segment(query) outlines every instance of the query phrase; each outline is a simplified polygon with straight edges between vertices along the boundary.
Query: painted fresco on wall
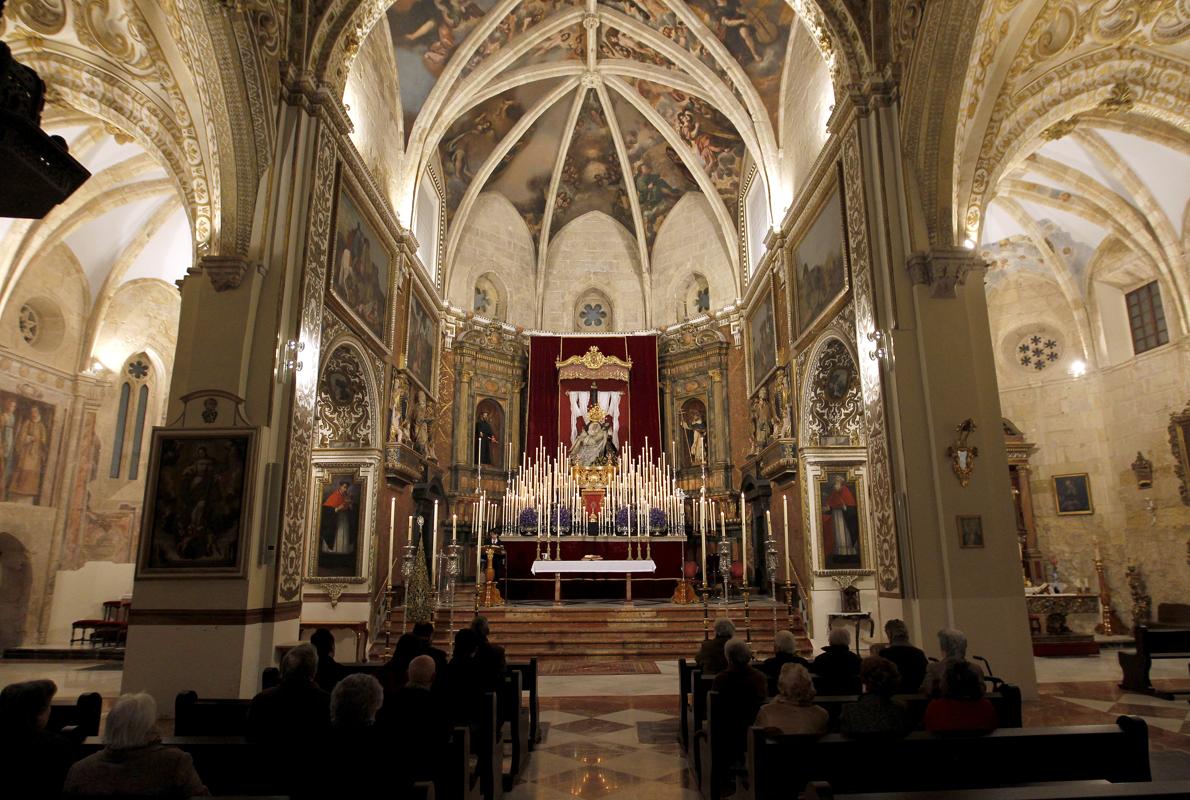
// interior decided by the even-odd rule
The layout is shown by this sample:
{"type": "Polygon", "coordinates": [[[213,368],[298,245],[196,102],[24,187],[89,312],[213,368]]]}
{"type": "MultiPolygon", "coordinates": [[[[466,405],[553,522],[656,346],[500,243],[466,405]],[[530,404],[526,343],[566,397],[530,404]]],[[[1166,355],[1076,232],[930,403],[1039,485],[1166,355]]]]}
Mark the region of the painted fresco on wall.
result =
{"type": "Polygon", "coordinates": [[[862,543],[859,500],[861,496],[860,479],[846,470],[827,470],[817,480],[819,504],[822,565],[825,570],[862,568],[862,543]]]}
{"type": "Polygon", "coordinates": [[[791,26],[794,22],[794,12],[787,0],[690,0],[689,5],[727,49],[747,74],[768,112],[774,130],[778,129],[781,77],[791,26]]]}
{"type": "Polygon", "coordinates": [[[495,4],[495,0],[397,0],[386,12],[393,43],[406,132],[411,132],[415,120],[431,90],[451,58],[479,23],[484,14],[495,4]]]}
{"type": "Polygon", "coordinates": [[[563,128],[566,123],[574,94],[568,94],[539,117],[523,138],[524,144],[510,161],[492,174],[486,188],[500,193],[510,201],[524,219],[532,239],[536,241],[541,228],[551,176],[557,159],[563,128]]]}
{"type": "Polygon", "coordinates": [[[515,61],[509,69],[511,71],[526,67],[569,60],[580,61],[585,59],[586,45],[585,32],[580,23],[548,36],[515,61]]]}
{"type": "Polygon", "coordinates": [[[334,243],[330,273],[331,293],[345,309],[350,317],[386,347],[389,289],[391,278],[391,259],[373,225],[362,215],[358,206],[345,185],[341,185],[335,219],[334,243]]]}
{"type": "Polygon", "coordinates": [[[255,432],[250,430],[182,430],[154,429],[142,530],[138,576],[238,575],[242,573],[246,517],[249,506],[251,463],[255,432]]]}
{"type": "Polygon", "coordinates": [[[759,387],[776,367],[776,341],[773,302],[772,294],[766,285],[762,297],[748,318],[748,337],[752,371],[752,388],[759,387]]]}
{"type": "Polygon", "coordinates": [[[678,155],[668,144],[660,133],[628,102],[618,96],[613,96],[612,106],[621,131],[639,203],[648,246],[651,251],[657,233],[668,214],[686,192],[699,190],[697,185],[678,155]]]}
{"type": "Polygon", "coordinates": [[[311,560],[311,577],[318,578],[354,577],[362,575],[364,513],[367,490],[366,480],[355,471],[332,471],[316,480],[319,491],[319,507],[317,535],[311,560]]]}
{"type": "Polygon", "coordinates": [[[460,76],[465,77],[481,66],[484,60],[494,54],[506,51],[509,44],[514,42],[523,34],[547,18],[574,5],[575,0],[564,2],[560,0],[522,0],[503,18],[469,58],[460,76]]]}
{"type": "Polygon", "coordinates": [[[696,162],[701,164],[714,184],[734,220],[737,209],[741,169],[745,153],[745,147],[734,127],[722,113],[700,98],[644,80],[637,80],[634,87],[670,124],[694,154],[696,162]]]}
{"type": "Polygon", "coordinates": [[[406,348],[406,368],[408,372],[419,385],[428,392],[433,393],[434,360],[436,351],[437,335],[437,319],[428,305],[417,292],[411,292],[410,296],[406,348]]]}
{"type": "Polygon", "coordinates": [[[9,502],[48,506],[50,488],[45,480],[54,420],[55,406],[15,393],[0,390],[0,499],[9,502]]]}
{"type": "Polygon", "coordinates": [[[795,315],[796,340],[812,328],[832,307],[834,303],[848,289],[848,276],[840,188],[836,185],[820,208],[815,219],[806,232],[791,249],[791,261],[793,266],[796,298],[795,315]]]}
{"type": "Polygon", "coordinates": [[[605,25],[600,27],[600,39],[598,47],[598,56],[608,59],[621,59],[640,62],[671,69],[678,69],[672,61],[652,47],[642,42],[627,32],[605,25]]]}
{"type": "Polygon", "coordinates": [[[635,227],[620,160],[597,92],[589,89],[585,96],[563,164],[555,200],[551,233],[555,233],[571,221],[591,211],[598,211],[606,214],[632,232],[635,227]]]}
{"type": "Polygon", "coordinates": [[[1053,475],[1052,482],[1057,515],[1088,515],[1093,513],[1093,507],[1089,482],[1089,475],[1085,473],[1073,474],[1053,475]]]}

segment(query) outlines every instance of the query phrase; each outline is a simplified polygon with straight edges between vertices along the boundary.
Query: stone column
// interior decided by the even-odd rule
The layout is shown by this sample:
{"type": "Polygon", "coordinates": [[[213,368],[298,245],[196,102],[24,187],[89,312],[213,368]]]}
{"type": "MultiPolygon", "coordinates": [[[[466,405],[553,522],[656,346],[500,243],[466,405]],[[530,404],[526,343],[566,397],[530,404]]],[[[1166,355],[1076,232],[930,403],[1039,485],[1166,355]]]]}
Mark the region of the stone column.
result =
{"type": "Polygon", "coordinates": [[[167,420],[182,416],[185,397],[216,391],[243,399],[239,407],[225,396],[217,402],[217,418],[200,417],[191,403],[181,424],[188,428],[248,426],[257,430],[256,454],[247,477],[249,491],[242,574],[229,577],[140,578],[135,581],[123,681],[123,691],[147,690],[156,697],[161,714],[170,715],[176,692],[191,689],[206,697],[248,697],[259,689],[261,669],[275,662],[274,645],[297,640],[308,506],[311,443],[321,334],[321,313],[335,173],[335,135],[346,135],[346,119],[328,94],[295,87],[280,110],[276,148],[264,176],[246,254],[200,258],[183,282],[179,332],[167,420]],[[284,342],[300,341],[302,350],[287,355],[284,342]],[[291,355],[302,364],[289,369],[283,364],[291,355]]]}
{"type": "Polygon", "coordinates": [[[929,242],[901,154],[897,124],[899,110],[893,86],[872,84],[853,98],[854,118],[846,108],[834,119],[841,132],[849,235],[855,280],[857,340],[868,423],[870,486],[877,545],[881,619],[904,616],[914,637],[930,654],[938,654],[937,629],[957,627],[969,635],[969,655],[987,655],[999,676],[1020,686],[1026,697],[1036,696],[1036,683],[1022,587],[998,391],[983,282],[984,265],[974,252],[929,242]],[[969,485],[961,485],[946,450],[956,442],[956,428],[968,418],[977,425],[967,444],[979,448],[969,485]],[[986,544],[981,548],[961,548],[957,517],[979,515],[986,544]]]}

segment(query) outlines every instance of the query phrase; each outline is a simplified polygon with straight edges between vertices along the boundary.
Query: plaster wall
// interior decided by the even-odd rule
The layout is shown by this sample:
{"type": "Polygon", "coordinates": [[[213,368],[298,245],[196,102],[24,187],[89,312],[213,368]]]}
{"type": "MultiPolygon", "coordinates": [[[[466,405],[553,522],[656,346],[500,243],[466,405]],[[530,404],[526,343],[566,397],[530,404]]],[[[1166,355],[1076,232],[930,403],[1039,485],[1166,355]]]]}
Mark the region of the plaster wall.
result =
{"type": "Polygon", "coordinates": [[[779,137],[781,178],[785,181],[784,192],[774,187],[774,213],[780,218],[803,185],[818,155],[827,139],[826,122],[834,105],[834,95],[829,72],[810,34],[802,24],[794,23],[792,28],[784,78],[779,137]]]}
{"type": "Polygon", "coordinates": [[[672,324],[698,314],[694,308],[682,310],[683,288],[694,273],[701,274],[708,282],[711,309],[720,308],[734,301],[736,294],[733,283],[731,260],[706,197],[701,192],[689,192],[680,199],[663,222],[654,242],[651,260],[652,295],[654,299],[650,324],[657,326],[672,324]]]}
{"type": "Polygon", "coordinates": [[[49,628],[45,643],[64,647],[69,642],[72,622],[78,619],[100,619],[104,616],[102,603],[106,600],[117,600],[131,597],[135,564],[92,561],[75,570],[61,570],[57,571],[49,628]]]}
{"type": "Polygon", "coordinates": [[[550,241],[547,259],[546,280],[542,305],[542,329],[564,332],[574,331],[574,307],[580,295],[591,288],[597,289],[607,296],[613,307],[613,330],[639,330],[647,326],[645,304],[639,277],[640,267],[636,240],[627,230],[606,215],[599,212],[590,212],[569,223],[550,241]]]}
{"type": "Polygon", "coordinates": [[[77,368],[82,337],[91,299],[88,285],[76,258],[68,246],[61,245],[35,258],[24,272],[0,320],[0,347],[45,366],[71,373],[77,368]],[[27,303],[39,317],[39,333],[32,343],[26,342],[19,327],[20,311],[27,303]]]}
{"type": "Polygon", "coordinates": [[[344,98],[353,127],[350,137],[381,191],[395,206],[396,178],[404,149],[404,135],[398,79],[389,26],[385,23],[374,26],[362,44],[348,77],[344,98]]]}

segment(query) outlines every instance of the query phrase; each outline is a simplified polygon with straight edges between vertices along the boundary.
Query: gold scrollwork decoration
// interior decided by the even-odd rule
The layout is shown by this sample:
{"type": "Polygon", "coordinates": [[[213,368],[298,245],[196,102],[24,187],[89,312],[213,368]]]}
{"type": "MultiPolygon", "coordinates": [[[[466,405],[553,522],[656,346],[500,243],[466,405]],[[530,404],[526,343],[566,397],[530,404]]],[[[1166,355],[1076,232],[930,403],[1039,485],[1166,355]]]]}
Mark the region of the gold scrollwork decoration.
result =
{"type": "Polygon", "coordinates": [[[595,379],[627,381],[632,364],[631,359],[625,360],[604,354],[593,344],[583,356],[573,356],[564,360],[558,359],[555,363],[559,371],[559,380],[578,379],[595,379]]]}

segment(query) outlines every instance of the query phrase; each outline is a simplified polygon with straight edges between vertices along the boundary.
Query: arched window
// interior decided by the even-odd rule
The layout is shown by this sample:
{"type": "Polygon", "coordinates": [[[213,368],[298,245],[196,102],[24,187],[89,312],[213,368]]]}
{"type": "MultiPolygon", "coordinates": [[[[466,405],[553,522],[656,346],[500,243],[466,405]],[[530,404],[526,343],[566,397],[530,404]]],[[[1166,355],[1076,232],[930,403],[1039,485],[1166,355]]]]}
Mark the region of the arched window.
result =
{"type": "Polygon", "coordinates": [[[111,465],[109,474],[111,478],[118,478],[120,474],[127,421],[128,408],[131,390],[131,384],[126,380],[121,387],[113,440],[111,465]]]}
{"type": "Polygon", "coordinates": [[[614,330],[613,310],[610,301],[601,291],[594,289],[589,289],[581,295],[576,303],[574,311],[574,325],[576,331],[585,332],[600,332],[614,330]]]}
{"type": "Polygon", "coordinates": [[[439,231],[442,199],[433,176],[427,169],[419,183],[414,210],[414,235],[418,243],[418,256],[433,281],[437,279],[437,258],[439,243],[439,231]]]}
{"type": "Polygon", "coordinates": [[[131,450],[128,476],[130,480],[136,480],[138,476],[140,459],[142,447],[149,395],[149,388],[147,384],[142,384],[139,389],[138,394],[136,415],[131,450]]]}
{"type": "Polygon", "coordinates": [[[771,226],[768,192],[762,175],[757,171],[747,187],[744,203],[745,228],[747,255],[746,265],[749,277],[753,275],[766,250],[764,241],[771,226]]]}
{"type": "Polygon", "coordinates": [[[678,298],[677,320],[683,320],[690,319],[706,313],[711,309],[711,302],[709,285],[705,277],[695,272],[685,282],[678,298]]]}
{"type": "Polygon", "coordinates": [[[474,287],[472,309],[475,314],[498,320],[504,319],[505,305],[504,294],[496,276],[491,273],[486,273],[478,278],[474,287]]]}

